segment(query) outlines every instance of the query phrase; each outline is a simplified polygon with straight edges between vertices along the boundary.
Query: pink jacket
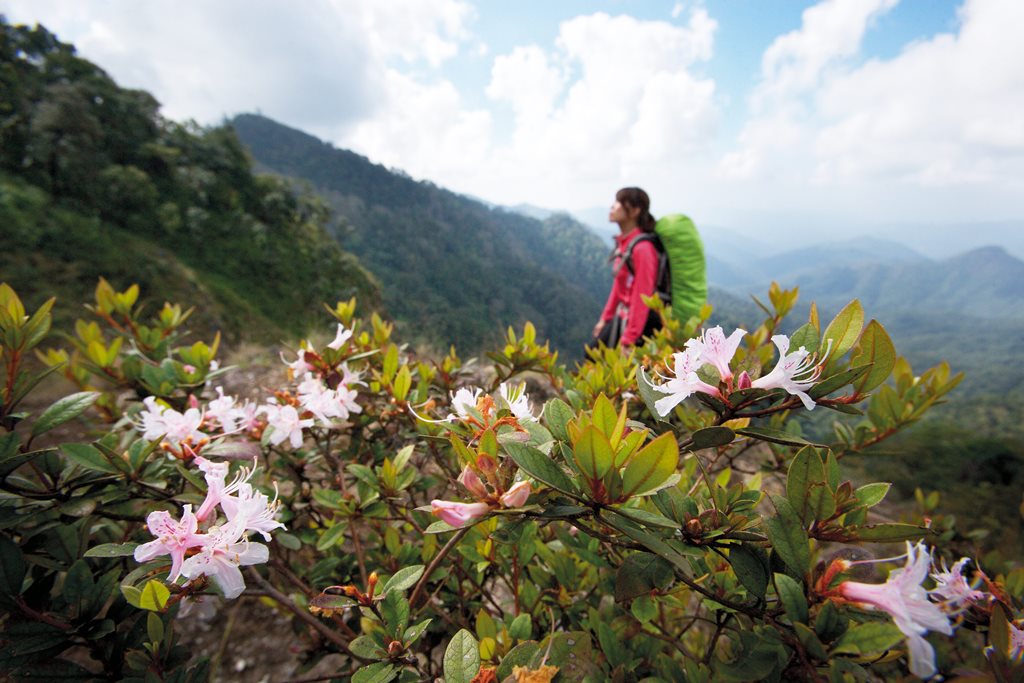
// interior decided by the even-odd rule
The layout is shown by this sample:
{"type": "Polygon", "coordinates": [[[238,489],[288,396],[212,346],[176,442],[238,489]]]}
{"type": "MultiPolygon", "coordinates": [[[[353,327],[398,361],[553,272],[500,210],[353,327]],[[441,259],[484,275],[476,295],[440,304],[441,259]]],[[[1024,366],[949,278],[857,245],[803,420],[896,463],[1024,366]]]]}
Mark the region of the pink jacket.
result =
{"type": "MultiPolygon", "coordinates": [[[[607,322],[617,314],[626,319],[626,325],[620,341],[621,345],[633,345],[642,335],[650,309],[643,303],[641,296],[650,296],[654,293],[657,275],[658,259],[657,251],[650,241],[643,241],[635,245],[632,254],[633,273],[625,265],[620,266],[621,256],[616,256],[615,262],[616,274],[609,296],[601,316],[602,321],[607,322]]],[[[617,254],[621,254],[632,240],[641,234],[641,230],[637,228],[627,234],[615,236],[617,254]]]]}

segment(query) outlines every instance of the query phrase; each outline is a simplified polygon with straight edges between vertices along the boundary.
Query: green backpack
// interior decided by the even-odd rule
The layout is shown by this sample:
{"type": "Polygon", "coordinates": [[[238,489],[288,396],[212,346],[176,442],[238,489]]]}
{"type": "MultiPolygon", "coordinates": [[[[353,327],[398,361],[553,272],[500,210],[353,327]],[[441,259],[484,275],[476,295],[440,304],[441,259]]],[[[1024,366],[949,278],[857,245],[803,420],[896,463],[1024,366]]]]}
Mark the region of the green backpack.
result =
{"type": "Polygon", "coordinates": [[[699,313],[707,298],[706,267],[702,241],[691,219],[683,214],[671,214],[657,220],[654,233],[645,233],[632,240],[623,252],[623,264],[633,273],[632,251],[636,244],[642,241],[651,241],[659,255],[659,265],[655,291],[666,304],[671,306],[675,318],[682,322],[699,313]]]}

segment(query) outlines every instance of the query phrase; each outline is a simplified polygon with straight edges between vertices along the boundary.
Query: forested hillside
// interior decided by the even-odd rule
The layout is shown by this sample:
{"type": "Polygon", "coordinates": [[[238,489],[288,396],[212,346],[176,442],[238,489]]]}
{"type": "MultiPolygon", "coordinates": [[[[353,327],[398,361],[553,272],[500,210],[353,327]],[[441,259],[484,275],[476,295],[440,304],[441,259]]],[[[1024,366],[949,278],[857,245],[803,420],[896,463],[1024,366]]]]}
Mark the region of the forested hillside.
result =
{"type": "Polygon", "coordinates": [[[240,115],[230,123],[258,163],[268,171],[299,181],[308,181],[338,215],[337,235],[344,248],[357,255],[381,282],[387,309],[408,326],[405,334],[430,341],[455,344],[472,350],[495,338],[507,325],[533,321],[540,335],[568,353],[577,353],[593,326],[611,281],[606,262],[609,248],[589,230],[565,214],[555,214],[542,221],[500,208],[495,208],[379,166],[350,151],[338,149],[311,136],[258,115],[240,115]]]}
{"type": "MultiPolygon", "coordinates": [[[[77,56],[73,46],[62,43],[43,27],[10,26],[0,18],[0,238],[0,274],[32,304],[54,293],[67,302],[87,300],[103,274],[118,288],[137,281],[158,306],[165,298],[195,301],[206,311],[202,326],[216,327],[231,336],[258,338],[302,333],[322,309],[320,303],[358,296],[367,308],[379,305],[378,288],[370,275],[325,232],[327,209],[314,197],[296,197],[287,182],[253,175],[246,152],[228,128],[203,129],[162,119],[155,99],[145,91],[122,89],[99,67],[77,56]]],[[[58,320],[78,312],[58,307],[58,320]]]]}

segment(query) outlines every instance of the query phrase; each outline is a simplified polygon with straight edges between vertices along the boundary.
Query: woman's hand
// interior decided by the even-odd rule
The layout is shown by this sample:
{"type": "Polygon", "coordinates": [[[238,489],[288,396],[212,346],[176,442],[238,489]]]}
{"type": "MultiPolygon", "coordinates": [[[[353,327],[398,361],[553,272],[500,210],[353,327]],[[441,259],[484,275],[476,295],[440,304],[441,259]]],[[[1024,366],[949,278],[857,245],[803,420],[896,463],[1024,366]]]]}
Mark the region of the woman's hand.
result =
{"type": "Polygon", "coordinates": [[[594,327],[592,334],[592,338],[597,338],[602,329],[606,323],[603,321],[599,320],[594,327]]]}

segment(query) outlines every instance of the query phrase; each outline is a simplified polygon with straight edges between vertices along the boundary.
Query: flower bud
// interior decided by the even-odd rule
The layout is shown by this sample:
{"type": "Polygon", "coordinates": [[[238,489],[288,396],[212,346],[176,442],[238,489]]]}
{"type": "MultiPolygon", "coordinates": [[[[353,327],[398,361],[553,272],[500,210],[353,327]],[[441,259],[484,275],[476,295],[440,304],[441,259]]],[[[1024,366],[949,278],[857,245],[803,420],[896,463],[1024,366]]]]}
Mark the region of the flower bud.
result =
{"type": "Polygon", "coordinates": [[[752,381],[749,375],[746,371],[742,371],[737,378],[737,390],[742,390],[751,388],[752,381]]]}
{"type": "Polygon", "coordinates": [[[501,504],[508,508],[518,508],[523,506],[531,493],[531,488],[529,482],[525,481],[520,481],[513,486],[500,497],[501,504]]]}
{"type": "Polygon", "coordinates": [[[479,499],[483,499],[487,497],[488,493],[484,484],[471,467],[467,464],[458,478],[458,482],[464,486],[472,495],[479,499]]]}

